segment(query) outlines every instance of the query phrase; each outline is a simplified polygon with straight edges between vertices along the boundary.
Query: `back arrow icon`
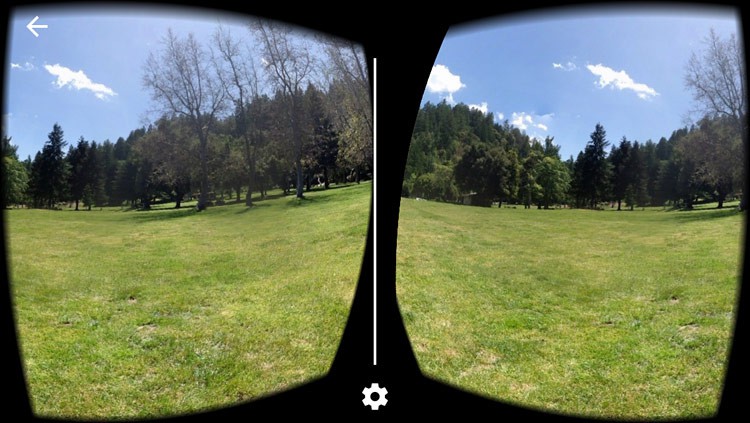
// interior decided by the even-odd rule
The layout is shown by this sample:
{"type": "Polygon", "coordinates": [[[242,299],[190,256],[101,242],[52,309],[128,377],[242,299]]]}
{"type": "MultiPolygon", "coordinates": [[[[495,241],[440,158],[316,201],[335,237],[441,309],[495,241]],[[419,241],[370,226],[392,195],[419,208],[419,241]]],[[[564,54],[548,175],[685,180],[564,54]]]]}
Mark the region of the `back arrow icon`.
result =
{"type": "Polygon", "coordinates": [[[48,28],[48,25],[44,24],[45,25],[35,25],[35,23],[39,18],[39,16],[35,16],[29,23],[26,27],[30,30],[35,37],[37,37],[40,35],[33,29],[38,28],[48,28]]]}

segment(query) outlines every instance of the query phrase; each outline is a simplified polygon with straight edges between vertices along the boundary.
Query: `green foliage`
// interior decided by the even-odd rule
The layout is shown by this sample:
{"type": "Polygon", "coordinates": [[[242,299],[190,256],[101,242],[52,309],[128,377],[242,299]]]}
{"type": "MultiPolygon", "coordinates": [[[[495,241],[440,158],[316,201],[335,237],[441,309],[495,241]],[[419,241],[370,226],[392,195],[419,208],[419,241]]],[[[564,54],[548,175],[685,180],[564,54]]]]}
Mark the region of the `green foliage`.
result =
{"type": "Polygon", "coordinates": [[[472,193],[473,197],[471,201],[472,205],[489,207],[496,200],[503,196],[503,169],[508,163],[504,151],[498,146],[491,147],[484,144],[472,144],[457,163],[454,169],[455,180],[459,188],[465,193],[472,193]]]}
{"type": "Polygon", "coordinates": [[[25,204],[27,200],[26,193],[29,178],[25,166],[15,158],[6,156],[3,159],[2,179],[3,187],[3,203],[5,207],[13,205],[25,204]]]}
{"type": "MultiPolygon", "coordinates": [[[[407,159],[401,195],[445,201],[454,196],[447,178],[440,177],[438,169],[447,168],[452,170],[458,192],[456,198],[464,196],[474,205],[488,206],[495,202],[510,202],[517,201],[541,204],[546,201],[564,201],[566,196],[555,192],[544,194],[542,186],[536,182],[537,167],[543,156],[559,162],[559,147],[554,144],[552,137],[547,137],[543,143],[532,139],[507,123],[502,125],[494,123],[492,114],[487,114],[463,104],[452,106],[444,101],[436,105],[427,102],[418,113],[407,159]]],[[[554,191],[558,186],[547,179],[547,189],[554,191]]]]}
{"type": "Polygon", "coordinates": [[[11,138],[3,135],[0,147],[3,150],[1,156],[3,161],[0,167],[0,180],[2,183],[3,196],[2,203],[4,207],[26,203],[26,192],[28,185],[29,174],[23,163],[19,162],[17,154],[17,147],[11,143],[11,138]]]}
{"type": "Polygon", "coordinates": [[[29,185],[30,195],[33,205],[37,207],[45,207],[51,209],[57,206],[57,203],[66,199],[68,190],[67,181],[68,167],[64,159],[63,148],[68,144],[64,141],[62,128],[57,123],[53,125],[53,130],[48,135],[48,139],[45,143],[42,150],[38,152],[31,166],[31,172],[29,185]]]}
{"type": "Polygon", "coordinates": [[[590,139],[585,148],[578,156],[574,164],[573,179],[574,194],[577,207],[586,206],[593,209],[597,208],[600,202],[609,199],[611,172],[611,165],[607,158],[605,150],[609,143],[606,139],[606,133],[602,125],[598,123],[591,134],[590,139]]]}
{"type": "Polygon", "coordinates": [[[718,118],[714,119],[704,118],[697,126],[684,137],[678,147],[683,158],[694,165],[692,176],[695,186],[704,188],[711,197],[718,202],[717,208],[721,208],[728,195],[735,191],[735,186],[739,188],[743,185],[744,170],[742,141],[740,135],[729,118],[718,118]]]}
{"type": "Polygon", "coordinates": [[[459,191],[456,185],[452,169],[450,167],[442,165],[436,165],[434,172],[423,174],[417,178],[411,191],[411,196],[415,197],[428,198],[446,202],[456,202],[459,198],[459,191]]]}
{"type": "Polygon", "coordinates": [[[564,163],[559,160],[549,156],[546,156],[539,162],[536,179],[540,188],[541,194],[541,205],[546,209],[555,204],[564,203],[570,184],[570,175],[568,170],[564,163]]]}

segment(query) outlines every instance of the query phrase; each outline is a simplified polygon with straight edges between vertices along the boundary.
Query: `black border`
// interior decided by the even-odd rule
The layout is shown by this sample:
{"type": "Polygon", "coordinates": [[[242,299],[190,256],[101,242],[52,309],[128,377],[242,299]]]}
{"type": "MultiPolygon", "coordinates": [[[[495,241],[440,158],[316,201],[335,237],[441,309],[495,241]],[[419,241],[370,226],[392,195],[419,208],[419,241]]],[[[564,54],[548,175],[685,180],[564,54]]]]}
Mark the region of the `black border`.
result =
{"type": "MultiPolygon", "coordinates": [[[[347,325],[330,371],[326,376],[289,390],[242,404],[207,412],[148,421],[212,421],[228,419],[303,417],[353,417],[359,420],[388,419],[396,416],[426,418],[480,417],[498,420],[540,419],[544,421],[607,421],[564,416],[512,406],[465,392],[423,376],[420,372],[399,313],[395,285],[396,240],[402,178],[411,134],[426,82],[445,33],[451,25],[497,16],[512,17],[517,12],[540,11],[551,14],[558,10],[575,11],[577,6],[591,5],[587,2],[563,3],[564,9],[536,0],[526,1],[522,4],[486,6],[450,3],[444,8],[436,3],[407,9],[378,3],[338,5],[307,2],[298,6],[281,2],[249,2],[243,5],[219,1],[197,3],[186,1],[179,2],[127,3],[134,8],[174,4],[201,6],[281,20],[356,41],[364,45],[372,76],[372,58],[378,59],[378,193],[378,365],[372,366],[373,242],[372,217],[361,271],[347,325]],[[375,412],[362,404],[362,390],[374,382],[388,389],[388,404],[375,412]]],[[[5,259],[2,267],[4,283],[0,293],[4,366],[2,373],[4,389],[2,415],[17,421],[65,421],[33,417],[29,403],[18,349],[5,259]]],[[[730,421],[736,415],[746,414],[742,385],[747,365],[747,298],[741,295],[738,309],[727,377],[717,417],[698,421],[730,421]]],[[[4,18],[14,5],[29,6],[32,2],[3,3],[4,18]]],[[[96,1],[61,4],[107,6],[96,1]]],[[[0,48],[6,49],[7,31],[0,35],[0,48]]],[[[696,3],[667,3],[678,7],[696,3]]],[[[4,242],[1,253],[7,259],[4,242]]],[[[743,259],[747,264],[747,250],[743,259]]]]}

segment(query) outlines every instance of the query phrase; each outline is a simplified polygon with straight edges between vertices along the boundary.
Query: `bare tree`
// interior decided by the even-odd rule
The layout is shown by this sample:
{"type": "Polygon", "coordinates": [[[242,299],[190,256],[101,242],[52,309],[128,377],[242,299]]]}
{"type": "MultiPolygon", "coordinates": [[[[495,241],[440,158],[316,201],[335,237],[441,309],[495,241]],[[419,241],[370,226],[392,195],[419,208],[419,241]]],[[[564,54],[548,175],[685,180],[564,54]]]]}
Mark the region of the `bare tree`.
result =
{"type": "Polygon", "coordinates": [[[191,33],[184,39],[177,38],[170,29],[163,40],[163,48],[155,54],[151,52],[144,67],[143,85],[151,91],[152,98],[160,108],[160,112],[172,116],[184,116],[199,141],[200,181],[200,195],[197,207],[201,211],[208,205],[208,146],[209,134],[219,114],[223,111],[225,104],[226,92],[213,71],[210,61],[206,52],[191,33]]]}
{"type": "Polygon", "coordinates": [[[728,117],[734,121],[738,128],[743,128],[747,110],[746,97],[745,67],[741,45],[733,33],[728,39],[722,41],[712,28],[705,40],[706,48],[699,53],[693,53],[686,67],[685,84],[693,93],[694,99],[698,105],[701,118],[707,115],[712,117],[723,116],[728,117]]]}
{"type": "Polygon", "coordinates": [[[218,52],[214,60],[219,78],[229,98],[234,106],[236,136],[242,140],[245,165],[247,174],[247,193],[245,203],[248,207],[252,206],[252,192],[255,186],[256,160],[257,147],[261,140],[262,132],[259,122],[251,122],[250,107],[251,102],[260,98],[257,74],[251,55],[241,49],[241,42],[234,39],[228,29],[219,27],[214,34],[214,42],[218,52]]]}
{"type": "Polygon", "coordinates": [[[329,69],[327,73],[330,77],[329,86],[329,102],[336,124],[342,135],[341,158],[346,165],[356,168],[357,176],[361,167],[371,163],[373,146],[372,142],[373,126],[372,108],[370,98],[370,85],[368,75],[368,68],[363,51],[360,46],[350,41],[327,37],[318,39],[324,44],[329,64],[329,69]]]}
{"type": "Polygon", "coordinates": [[[748,132],[747,119],[747,90],[746,71],[742,45],[733,33],[728,39],[721,39],[712,28],[705,40],[705,48],[698,53],[693,53],[686,67],[685,84],[692,91],[694,99],[698,106],[699,117],[726,117],[741,136],[744,155],[747,151],[748,132]]]}
{"type": "Polygon", "coordinates": [[[262,59],[269,81],[280,94],[285,105],[286,119],[290,126],[296,175],[296,198],[303,198],[303,185],[302,150],[304,138],[303,122],[304,118],[303,97],[305,87],[314,70],[315,62],[309,48],[298,35],[293,32],[292,28],[275,22],[256,20],[250,24],[250,29],[254,33],[260,44],[262,59]]]}

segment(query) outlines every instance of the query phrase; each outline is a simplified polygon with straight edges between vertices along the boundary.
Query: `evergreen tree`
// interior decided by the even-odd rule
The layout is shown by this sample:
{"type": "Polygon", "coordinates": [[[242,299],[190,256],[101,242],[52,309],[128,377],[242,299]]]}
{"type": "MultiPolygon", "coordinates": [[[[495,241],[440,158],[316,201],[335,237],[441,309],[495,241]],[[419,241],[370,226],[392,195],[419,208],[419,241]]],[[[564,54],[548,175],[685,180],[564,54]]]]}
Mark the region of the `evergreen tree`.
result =
{"type": "Polygon", "coordinates": [[[48,139],[45,143],[41,152],[37,154],[33,163],[32,168],[30,186],[35,205],[52,209],[60,201],[66,199],[67,177],[67,169],[63,149],[68,144],[64,141],[62,128],[55,122],[52,132],[48,133],[48,139]]]}
{"type": "Polygon", "coordinates": [[[582,172],[581,179],[581,188],[587,199],[590,208],[595,209],[599,202],[607,198],[608,189],[611,170],[606,155],[605,149],[609,144],[606,138],[606,133],[602,125],[598,123],[590,136],[590,140],[587,144],[584,151],[582,172]]]}
{"type": "Polygon", "coordinates": [[[610,186],[611,186],[612,199],[617,202],[617,210],[620,211],[622,201],[632,182],[632,169],[630,169],[631,151],[631,143],[623,136],[619,146],[613,146],[609,156],[610,165],[612,170],[610,186]]]}

